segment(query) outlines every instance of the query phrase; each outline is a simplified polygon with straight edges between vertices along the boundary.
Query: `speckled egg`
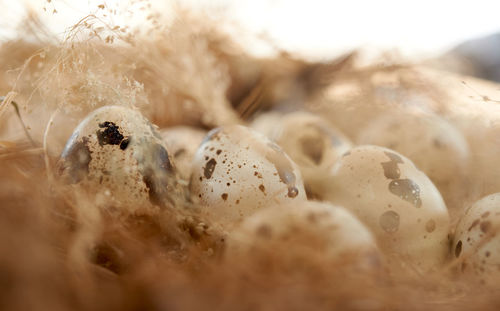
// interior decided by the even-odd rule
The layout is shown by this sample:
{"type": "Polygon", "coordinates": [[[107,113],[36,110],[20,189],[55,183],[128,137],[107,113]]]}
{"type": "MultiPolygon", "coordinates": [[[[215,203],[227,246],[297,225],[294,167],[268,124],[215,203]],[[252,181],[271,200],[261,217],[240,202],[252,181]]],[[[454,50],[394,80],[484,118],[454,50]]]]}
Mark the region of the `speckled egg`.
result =
{"type": "Polygon", "coordinates": [[[487,196],[476,202],[467,210],[458,224],[456,230],[452,250],[452,257],[461,260],[460,265],[460,271],[466,274],[476,276],[479,281],[493,284],[497,284],[500,274],[500,233],[498,229],[500,225],[500,193],[496,193],[487,196]]]}
{"type": "Polygon", "coordinates": [[[260,208],[305,199],[305,193],[302,178],[298,167],[285,153],[281,148],[261,134],[243,126],[233,125],[214,129],[206,136],[196,153],[193,162],[190,187],[193,200],[197,201],[204,207],[203,211],[210,217],[222,223],[234,223],[244,218],[260,208]]]}
{"type": "Polygon", "coordinates": [[[384,252],[394,268],[410,265],[412,269],[419,271],[429,271],[438,269],[446,260],[449,250],[448,236],[450,223],[447,209],[439,192],[427,176],[416,168],[410,160],[392,150],[377,146],[366,145],[353,148],[342,157],[334,168],[334,174],[328,199],[333,203],[344,206],[355,214],[375,234],[380,248],[384,252]]]}
{"type": "Polygon", "coordinates": [[[164,206],[169,202],[171,192],[175,187],[176,180],[175,171],[166,148],[161,137],[153,125],[138,111],[118,106],[106,106],[92,112],[77,126],[62,152],[59,165],[62,176],[69,183],[84,186],[92,193],[107,194],[110,206],[119,207],[123,211],[132,213],[146,210],[152,206],[164,206]]]}
{"type": "Polygon", "coordinates": [[[167,147],[170,154],[173,158],[179,177],[184,180],[189,181],[191,170],[191,163],[195,153],[206,134],[206,131],[197,128],[186,126],[176,126],[163,129],[160,132],[164,142],[167,147]]]}
{"type": "Polygon", "coordinates": [[[300,168],[309,195],[316,197],[323,197],[320,186],[324,181],[324,175],[330,173],[337,160],[347,151],[353,146],[348,138],[319,116],[306,112],[295,112],[284,115],[279,119],[265,115],[255,120],[253,127],[265,134],[272,140],[282,147],[285,151],[300,168]],[[274,126],[267,125],[268,122],[272,122],[274,126]]]}
{"type": "Polygon", "coordinates": [[[436,115],[419,111],[408,111],[404,113],[387,114],[375,120],[361,131],[358,141],[361,144],[370,144],[383,146],[397,151],[412,160],[418,168],[424,172],[433,182],[440,191],[446,201],[448,208],[453,208],[457,211],[461,211],[465,186],[465,178],[468,164],[469,152],[468,144],[462,134],[451,124],[442,118],[436,115]]]}
{"type": "Polygon", "coordinates": [[[376,267],[380,262],[379,253],[372,233],[354,216],[344,208],[325,203],[310,201],[304,201],[280,206],[262,209],[243,221],[228,237],[226,256],[226,260],[233,260],[237,256],[242,256],[247,259],[263,254],[274,255],[279,254],[281,263],[294,256],[319,257],[331,264],[342,260],[365,267],[376,267]]]}

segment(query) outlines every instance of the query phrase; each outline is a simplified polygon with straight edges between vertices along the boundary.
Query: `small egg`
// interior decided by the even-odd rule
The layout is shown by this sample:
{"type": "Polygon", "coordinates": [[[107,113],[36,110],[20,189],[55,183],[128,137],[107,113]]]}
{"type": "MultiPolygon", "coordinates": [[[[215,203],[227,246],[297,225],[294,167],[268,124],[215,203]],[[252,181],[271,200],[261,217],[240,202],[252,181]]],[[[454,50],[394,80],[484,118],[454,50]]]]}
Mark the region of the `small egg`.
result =
{"type": "Polygon", "coordinates": [[[243,126],[233,125],[214,129],[206,136],[196,153],[193,162],[190,186],[192,198],[201,204],[208,217],[212,217],[218,221],[228,224],[239,221],[262,207],[306,199],[302,178],[298,167],[285,153],[282,149],[263,135],[243,126]]]}
{"type": "Polygon", "coordinates": [[[169,201],[170,191],[175,188],[176,178],[175,169],[160,135],[152,124],[144,117],[138,111],[118,106],[105,106],[90,113],[77,127],[68,141],[61,155],[59,164],[62,177],[71,184],[78,184],[90,189],[91,193],[106,193],[113,205],[131,213],[137,212],[152,205],[163,207],[169,201]]]}
{"type": "Polygon", "coordinates": [[[334,203],[345,207],[355,214],[374,234],[378,240],[378,244],[394,268],[409,265],[418,271],[429,271],[438,269],[446,260],[449,250],[448,237],[450,221],[447,209],[439,192],[427,176],[416,168],[410,160],[392,150],[376,146],[365,145],[353,148],[341,158],[335,167],[328,200],[334,203]]]}
{"type": "Polygon", "coordinates": [[[261,131],[280,146],[300,168],[309,195],[316,197],[323,197],[323,193],[318,193],[319,186],[324,180],[323,176],[330,173],[337,160],[347,151],[352,147],[350,140],[344,135],[319,116],[305,112],[296,112],[287,114],[278,119],[264,115],[254,121],[254,128],[261,131]],[[274,126],[266,126],[266,120],[273,122],[274,126]]]}
{"type": "Polygon", "coordinates": [[[292,258],[297,255],[309,258],[318,257],[330,263],[346,261],[350,264],[355,264],[366,267],[374,267],[380,265],[380,259],[375,240],[372,234],[360,221],[344,208],[325,203],[312,201],[305,201],[262,209],[243,221],[236,229],[229,234],[226,251],[226,260],[234,260],[238,255],[246,259],[261,255],[279,256],[280,260],[284,258],[292,258]]]}
{"type": "Polygon", "coordinates": [[[497,284],[500,274],[500,232],[498,229],[500,225],[500,193],[496,193],[487,196],[476,202],[467,210],[458,224],[456,230],[451,252],[453,258],[461,259],[460,271],[468,275],[475,275],[480,281],[493,284],[497,284]]]}
{"type": "Polygon", "coordinates": [[[411,111],[411,112],[387,114],[375,120],[361,131],[358,141],[361,144],[379,145],[396,151],[411,159],[419,169],[423,171],[433,182],[440,191],[446,201],[448,208],[460,211],[464,200],[461,194],[465,194],[465,177],[468,164],[469,150],[467,142],[461,133],[452,125],[435,114],[411,111]]]}
{"type": "Polygon", "coordinates": [[[177,126],[160,130],[160,134],[173,159],[180,178],[184,180],[189,181],[191,170],[191,163],[195,153],[206,134],[206,131],[192,127],[186,126],[177,126]]]}
{"type": "Polygon", "coordinates": [[[285,115],[283,113],[276,111],[270,111],[272,112],[267,112],[259,115],[251,122],[250,127],[255,130],[265,135],[269,138],[273,140],[274,135],[275,136],[281,122],[285,115]]]}

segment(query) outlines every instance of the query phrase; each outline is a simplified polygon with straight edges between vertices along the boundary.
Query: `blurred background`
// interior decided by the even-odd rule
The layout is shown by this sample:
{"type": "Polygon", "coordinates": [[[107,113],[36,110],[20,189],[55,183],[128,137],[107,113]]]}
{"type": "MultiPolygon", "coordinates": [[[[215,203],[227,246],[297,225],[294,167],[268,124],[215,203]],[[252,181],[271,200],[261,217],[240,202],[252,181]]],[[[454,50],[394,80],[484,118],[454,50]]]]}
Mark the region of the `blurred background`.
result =
{"type": "Polygon", "coordinates": [[[151,11],[161,12],[161,16],[156,16],[164,23],[174,18],[169,14],[174,6],[181,6],[197,11],[205,11],[207,15],[224,22],[228,32],[254,56],[269,56],[279,50],[284,50],[292,55],[314,61],[325,61],[355,49],[361,49],[369,57],[375,57],[382,53],[391,53],[411,62],[430,60],[437,66],[493,80],[500,81],[500,20],[498,16],[500,1],[491,0],[459,1],[446,0],[438,1],[427,0],[415,1],[381,0],[377,1],[269,0],[187,0],[179,1],[157,0],[131,0],[127,1],[111,0],[32,0],[14,1],[0,0],[0,39],[5,40],[16,36],[16,30],[30,8],[39,14],[40,19],[48,30],[56,34],[62,39],[68,29],[86,15],[96,13],[102,6],[122,13],[113,16],[115,24],[135,23],[138,27],[147,20],[151,11]]]}
{"type": "Polygon", "coordinates": [[[366,1],[280,0],[185,0],[181,1],[157,0],[130,0],[126,1],[112,0],[30,0],[14,1],[0,0],[0,41],[16,37],[16,30],[30,9],[39,14],[40,21],[52,32],[62,39],[70,27],[89,14],[97,14],[101,7],[119,12],[112,17],[114,24],[140,25],[151,18],[150,12],[161,12],[156,18],[165,23],[175,18],[171,13],[174,6],[181,6],[196,11],[204,11],[207,15],[224,23],[227,32],[251,54],[258,56],[268,56],[283,50],[294,56],[313,61],[327,61],[354,49],[361,49],[367,57],[377,57],[383,53],[389,53],[410,62],[430,61],[435,66],[485,78],[500,81],[500,20],[497,15],[500,10],[500,1],[490,0],[462,1],[442,0],[403,1],[393,0],[366,1]]]}
{"type": "MultiPolygon", "coordinates": [[[[169,8],[173,5],[180,5],[194,9],[208,11],[210,15],[231,22],[238,30],[238,40],[247,42],[249,50],[257,54],[271,53],[264,43],[257,44],[258,39],[269,39],[279,47],[296,54],[316,60],[328,58],[356,48],[393,50],[397,49],[404,57],[415,59],[434,57],[450,50],[466,40],[487,36],[500,31],[500,20],[497,15],[500,10],[500,1],[491,0],[459,1],[446,0],[436,1],[427,0],[415,1],[381,0],[377,1],[269,0],[187,0],[179,1],[157,0],[142,1],[138,0],[121,1],[117,0],[28,0],[14,1],[0,0],[0,37],[4,39],[14,36],[17,25],[27,13],[27,7],[42,13],[40,17],[50,30],[62,36],[66,30],[84,16],[95,11],[100,4],[126,12],[126,7],[152,6],[165,14],[165,18],[169,19],[169,8]],[[242,30],[247,33],[247,37],[241,37],[242,30]]],[[[147,15],[141,16],[136,10],[133,16],[120,16],[129,23],[132,19],[139,24],[147,15]]]]}

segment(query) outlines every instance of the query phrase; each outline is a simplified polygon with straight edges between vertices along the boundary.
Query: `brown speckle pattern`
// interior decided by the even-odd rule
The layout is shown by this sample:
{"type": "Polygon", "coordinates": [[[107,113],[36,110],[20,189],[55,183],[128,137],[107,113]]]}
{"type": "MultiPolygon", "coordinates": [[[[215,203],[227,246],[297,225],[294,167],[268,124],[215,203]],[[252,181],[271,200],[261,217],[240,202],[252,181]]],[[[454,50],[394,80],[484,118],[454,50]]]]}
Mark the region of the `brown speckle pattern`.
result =
{"type": "Polygon", "coordinates": [[[118,127],[114,122],[106,121],[98,124],[99,128],[96,133],[98,141],[101,146],[108,144],[113,145],[119,145],[124,138],[118,127]]]}
{"type": "Polygon", "coordinates": [[[399,214],[393,211],[387,211],[381,215],[379,219],[379,223],[382,229],[387,232],[390,233],[397,232],[399,228],[400,221],[400,217],[399,214]]]}
{"type": "Polygon", "coordinates": [[[434,220],[433,219],[429,219],[431,220],[427,221],[426,226],[426,230],[428,233],[432,233],[436,228],[436,224],[434,220]]]}
{"type": "Polygon", "coordinates": [[[213,158],[207,162],[205,167],[204,170],[204,174],[205,178],[209,179],[211,178],[213,173],[215,169],[215,167],[217,163],[215,159],[213,158]]]}
{"type": "Polygon", "coordinates": [[[409,202],[416,207],[420,208],[422,204],[420,197],[420,188],[416,183],[409,179],[397,179],[389,182],[389,191],[395,195],[408,202],[409,202]]]}
{"type": "Polygon", "coordinates": [[[398,166],[398,164],[402,164],[403,162],[401,158],[401,157],[394,153],[385,151],[385,155],[391,160],[387,162],[382,162],[381,164],[383,168],[385,177],[389,179],[398,179],[400,176],[400,170],[398,166]]]}
{"type": "Polygon", "coordinates": [[[149,208],[151,204],[165,206],[170,199],[170,193],[176,186],[176,172],[171,162],[167,151],[151,123],[138,112],[134,110],[116,106],[107,106],[95,110],[81,122],[68,142],[61,156],[61,161],[64,175],[69,176],[69,181],[78,183],[83,187],[87,187],[94,193],[105,193],[109,195],[115,206],[123,211],[133,212],[139,209],[149,208]]]}

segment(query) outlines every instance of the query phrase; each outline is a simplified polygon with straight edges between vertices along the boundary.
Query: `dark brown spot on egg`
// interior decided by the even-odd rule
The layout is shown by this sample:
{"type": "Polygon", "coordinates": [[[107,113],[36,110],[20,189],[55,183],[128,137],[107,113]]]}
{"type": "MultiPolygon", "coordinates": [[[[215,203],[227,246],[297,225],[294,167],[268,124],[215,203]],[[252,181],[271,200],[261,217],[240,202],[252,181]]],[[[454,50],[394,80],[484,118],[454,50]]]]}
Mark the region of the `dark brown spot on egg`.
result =
{"type": "Polygon", "coordinates": [[[428,233],[432,233],[435,229],[436,228],[436,224],[434,220],[433,219],[429,219],[431,220],[427,221],[426,226],[426,230],[428,233]]]}
{"type": "Polygon", "coordinates": [[[220,155],[222,151],[221,149],[218,149],[216,152],[217,155],[220,155]]]}
{"type": "Polygon", "coordinates": [[[98,130],[96,133],[98,139],[99,145],[103,146],[104,145],[118,145],[123,141],[124,137],[119,130],[119,128],[115,123],[108,121],[104,122],[97,125],[103,130],[98,130]]]}
{"type": "Polygon", "coordinates": [[[399,228],[400,221],[400,217],[399,214],[393,211],[387,211],[382,214],[379,219],[379,224],[383,230],[389,233],[397,232],[399,228]]]}
{"type": "Polygon", "coordinates": [[[259,184],[259,190],[265,194],[265,187],[262,183],[260,186],[259,184]]]}
{"type": "Polygon", "coordinates": [[[462,242],[460,239],[456,245],[455,250],[455,256],[457,259],[460,255],[462,250],[462,242]]]}
{"type": "Polygon", "coordinates": [[[398,164],[402,164],[403,163],[402,158],[398,155],[394,153],[385,151],[386,156],[389,157],[390,161],[381,163],[382,166],[384,171],[384,176],[389,179],[398,179],[400,176],[400,170],[398,166],[398,164]]]}
{"type": "Polygon", "coordinates": [[[433,141],[434,146],[439,149],[443,148],[444,147],[446,146],[437,138],[434,138],[433,141]]]}
{"type": "Polygon", "coordinates": [[[317,165],[322,161],[325,146],[324,145],[324,140],[319,136],[308,136],[306,137],[302,137],[299,142],[300,142],[303,153],[317,165]]]}
{"type": "Polygon", "coordinates": [[[288,190],[288,197],[293,198],[294,198],[298,195],[299,191],[296,187],[289,187],[288,190]]]}
{"type": "Polygon", "coordinates": [[[123,150],[127,149],[128,145],[129,145],[130,139],[128,136],[127,138],[123,139],[120,144],[120,149],[123,150]]]}
{"type": "Polygon", "coordinates": [[[228,194],[227,193],[223,193],[221,196],[221,197],[225,202],[227,200],[228,196],[228,194]]]}
{"type": "Polygon", "coordinates": [[[483,233],[487,233],[491,227],[491,222],[487,221],[480,223],[480,228],[483,233]]]}
{"type": "Polygon", "coordinates": [[[209,179],[211,178],[214,171],[215,167],[217,163],[215,159],[213,158],[207,162],[205,167],[204,170],[204,174],[205,178],[209,179]]]}
{"type": "Polygon", "coordinates": [[[410,203],[416,207],[420,208],[422,204],[420,197],[420,188],[416,183],[409,179],[397,179],[389,182],[389,191],[393,194],[410,203]]]}
{"type": "Polygon", "coordinates": [[[486,251],[485,254],[486,257],[490,257],[491,254],[490,251],[486,251]]]}
{"type": "Polygon", "coordinates": [[[490,212],[489,211],[484,213],[480,216],[483,218],[485,218],[489,216],[490,214],[490,212]]]}

